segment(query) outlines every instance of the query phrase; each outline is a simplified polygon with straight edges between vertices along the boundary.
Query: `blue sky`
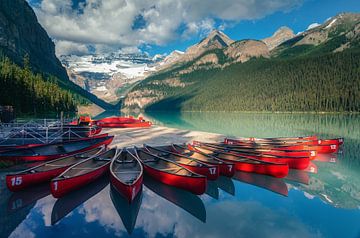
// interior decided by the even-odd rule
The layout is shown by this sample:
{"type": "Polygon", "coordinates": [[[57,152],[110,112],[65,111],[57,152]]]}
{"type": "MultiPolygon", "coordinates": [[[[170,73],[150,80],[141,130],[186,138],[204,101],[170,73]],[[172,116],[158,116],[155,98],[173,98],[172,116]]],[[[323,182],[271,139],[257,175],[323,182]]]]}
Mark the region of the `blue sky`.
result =
{"type": "Polygon", "coordinates": [[[169,53],[175,49],[184,51],[189,46],[196,43],[209,33],[214,28],[220,29],[231,38],[235,40],[246,39],[260,39],[270,36],[281,26],[289,26],[295,33],[306,30],[311,23],[322,23],[327,19],[341,12],[360,12],[360,0],[255,0],[251,1],[241,0],[213,0],[209,1],[181,0],[176,1],[158,0],[120,0],[94,1],[90,4],[87,0],[65,0],[61,1],[51,0],[29,0],[37,15],[40,22],[54,40],[57,48],[57,54],[85,54],[90,51],[103,52],[113,52],[121,49],[125,52],[134,52],[139,49],[149,52],[151,55],[169,53]]]}

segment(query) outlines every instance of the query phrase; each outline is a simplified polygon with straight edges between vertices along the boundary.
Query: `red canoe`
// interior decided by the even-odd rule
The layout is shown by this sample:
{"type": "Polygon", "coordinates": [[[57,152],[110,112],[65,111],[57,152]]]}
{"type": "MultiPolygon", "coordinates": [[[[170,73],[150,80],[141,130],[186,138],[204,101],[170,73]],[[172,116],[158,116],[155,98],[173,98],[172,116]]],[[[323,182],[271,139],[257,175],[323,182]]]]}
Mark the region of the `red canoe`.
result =
{"type": "Polygon", "coordinates": [[[115,189],[125,197],[130,204],[142,189],[143,177],[143,167],[140,162],[135,155],[131,154],[128,150],[124,149],[125,150],[121,150],[117,157],[112,160],[110,166],[110,180],[115,189]]]}
{"type": "Polygon", "coordinates": [[[313,143],[301,142],[291,142],[287,143],[279,142],[259,142],[243,141],[235,139],[226,139],[225,141],[228,143],[237,144],[250,147],[257,148],[265,148],[273,150],[282,150],[303,151],[305,150],[310,151],[315,151],[318,153],[334,153],[338,151],[339,149],[339,145],[335,144],[331,144],[319,145],[317,140],[315,146],[313,143]]]}
{"type": "Polygon", "coordinates": [[[307,150],[300,150],[296,151],[292,150],[277,150],[275,149],[258,146],[257,147],[246,145],[233,143],[233,141],[228,139],[227,143],[210,143],[219,146],[246,153],[251,153],[261,155],[272,155],[277,156],[298,157],[309,157],[311,161],[312,160],[316,158],[317,154],[316,150],[311,151],[307,150]]]}
{"type": "Polygon", "coordinates": [[[137,157],[142,163],[145,171],[148,175],[161,182],[165,184],[187,190],[195,194],[200,195],[205,193],[207,185],[207,181],[206,177],[195,173],[176,163],[158,156],[152,154],[142,149],[136,149],[134,153],[137,157]]]}
{"type": "Polygon", "coordinates": [[[90,183],[106,173],[109,169],[110,162],[117,155],[115,147],[98,155],[85,160],[78,163],[70,167],[57,177],[52,180],[50,184],[51,188],[51,193],[55,198],[59,198],[72,191],[78,189],[83,186],[90,183]]]}
{"type": "Polygon", "coordinates": [[[175,162],[188,169],[195,173],[205,176],[210,180],[216,180],[219,176],[220,168],[216,165],[212,165],[204,163],[201,161],[196,160],[191,158],[191,157],[184,155],[180,155],[177,153],[171,152],[171,149],[167,151],[168,147],[166,146],[157,147],[153,147],[146,145],[144,145],[144,147],[149,153],[154,154],[161,157],[171,161],[175,162]]]}
{"type": "Polygon", "coordinates": [[[104,128],[125,128],[144,127],[149,127],[153,124],[151,122],[147,121],[146,121],[142,118],[136,119],[132,117],[111,117],[102,119],[94,121],[95,124],[104,128]]]}
{"type": "Polygon", "coordinates": [[[107,146],[111,143],[114,137],[110,136],[102,137],[104,136],[98,136],[91,138],[85,138],[78,140],[69,141],[35,146],[32,147],[0,152],[0,161],[22,162],[39,161],[43,161],[55,159],[76,154],[87,151],[92,149],[97,148],[103,145],[107,146]]]}
{"type": "Polygon", "coordinates": [[[59,175],[66,170],[66,169],[82,160],[86,159],[90,157],[94,156],[104,150],[104,147],[100,147],[89,151],[66,157],[63,157],[49,162],[43,163],[34,167],[18,172],[6,175],[6,183],[9,190],[14,192],[19,191],[27,187],[44,182],[49,181],[59,175]]]}
{"type": "MultiPolygon", "coordinates": [[[[319,139],[315,135],[313,136],[295,137],[283,137],[265,138],[259,138],[251,137],[247,138],[243,137],[235,139],[235,140],[239,141],[252,142],[275,142],[294,141],[298,141],[311,140],[315,140],[319,139]]],[[[225,138],[223,143],[227,143],[227,140],[234,140],[232,139],[225,138]]]]}
{"type": "Polygon", "coordinates": [[[171,146],[174,152],[182,155],[186,155],[193,159],[201,161],[208,164],[215,165],[219,166],[220,174],[224,176],[231,177],[234,175],[235,171],[235,167],[234,163],[223,161],[217,158],[207,154],[201,153],[194,151],[188,149],[186,145],[183,146],[181,145],[174,144],[171,146]]]}
{"type": "Polygon", "coordinates": [[[199,142],[194,142],[194,144],[206,149],[213,151],[217,151],[230,153],[239,156],[250,159],[255,159],[268,162],[279,163],[284,163],[288,164],[289,168],[292,169],[298,169],[302,170],[307,168],[310,162],[310,161],[309,157],[287,157],[283,156],[263,155],[259,155],[251,153],[238,152],[238,151],[232,149],[226,148],[212,144],[205,143],[199,142]]]}
{"type": "Polygon", "coordinates": [[[231,162],[235,164],[235,169],[239,171],[261,174],[267,175],[275,177],[280,178],[286,177],[289,171],[289,166],[285,162],[281,163],[277,163],[259,160],[253,158],[249,158],[218,150],[214,150],[210,147],[200,146],[195,146],[188,145],[188,149],[202,153],[208,154],[224,161],[231,162]]]}

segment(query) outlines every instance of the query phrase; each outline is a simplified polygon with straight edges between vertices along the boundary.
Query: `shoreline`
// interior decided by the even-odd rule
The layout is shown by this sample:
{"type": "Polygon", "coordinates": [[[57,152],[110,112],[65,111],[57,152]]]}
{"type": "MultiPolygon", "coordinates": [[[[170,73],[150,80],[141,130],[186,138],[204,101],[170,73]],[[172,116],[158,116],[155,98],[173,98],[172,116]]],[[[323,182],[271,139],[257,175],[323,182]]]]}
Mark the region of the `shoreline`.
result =
{"type": "Polygon", "coordinates": [[[138,146],[143,146],[143,144],[147,144],[155,146],[166,145],[173,143],[179,144],[188,143],[192,142],[194,140],[216,142],[223,140],[226,136],[221,134],[206,132],[180,129],[156,125],[149,128],[119,128],[109,129],[103,130],[104,133],[108,133],[115,136],[113,141],[111,144],[111,148],[116,146],[120,148],[138,146]]]}

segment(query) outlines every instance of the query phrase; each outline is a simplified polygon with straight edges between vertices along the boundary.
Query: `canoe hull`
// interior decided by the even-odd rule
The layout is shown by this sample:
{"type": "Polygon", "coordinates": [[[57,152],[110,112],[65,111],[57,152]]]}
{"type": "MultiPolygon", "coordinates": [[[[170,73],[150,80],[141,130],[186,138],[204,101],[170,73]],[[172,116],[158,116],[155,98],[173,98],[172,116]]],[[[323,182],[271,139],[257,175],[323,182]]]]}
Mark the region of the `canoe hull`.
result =
{"type": "Polygon", "coordinates": [[[116,190],[123,196],[126,198],[129,203],[133,202],[134,199],[137,195],[142,189],[143,179],[143,174],[141,174],[141,175],[135,183],[130,185],[123,183],[116,178],[111,172],[110,174],[110,179],[111,183],[116,190]]]}
{"type": "Polygon", "coordinates": [[[52,194],[55,198],[59,198],[62,197],[68,193],[81,187],[92,182],[100,177],[106,173],[109,169],[109,167],[110,163],[107,163],[107,164],[95,170],[88,173],[82,175],[64,179],[56,180],[51,181],[50,185],[52,194]]]}
{"type": "Polygon", "coordinates": [[[167,173],[160,170],[157,170],[150,167],[143,163],[144,169],[147,174],[157,180],[165,184],[187,190],[195,194],[200,195],[206,192],[207,182],[206,177],[189,177],[173,174],[167,173]]]}
{"type": "Polygon", "coordinates": [[[48,181],[52,180],[51,179],[56,177],[66,170],[66,169],[70,167],[70,165],[65,167],[64,167],[42,172],[37,172],[33,174],[13,175],[6,175],[6,183],[9,190],[13,192],[19,191],[25,189],[26,187],[48,181]]]}
{"type": "Polygon", "coordinates": [[[69,156],[88,151],[89,150],[97,148],[103,145],[107,146],[108,145],[112,142],[113,138],[114,137],[110,137],[107,139],[99,142],[90,146],[68,153],[63,154],[47,155],[26,156],[0,156],[0,161],[24,162],[28,162],[45,161],[56,159],[69,156]]]}

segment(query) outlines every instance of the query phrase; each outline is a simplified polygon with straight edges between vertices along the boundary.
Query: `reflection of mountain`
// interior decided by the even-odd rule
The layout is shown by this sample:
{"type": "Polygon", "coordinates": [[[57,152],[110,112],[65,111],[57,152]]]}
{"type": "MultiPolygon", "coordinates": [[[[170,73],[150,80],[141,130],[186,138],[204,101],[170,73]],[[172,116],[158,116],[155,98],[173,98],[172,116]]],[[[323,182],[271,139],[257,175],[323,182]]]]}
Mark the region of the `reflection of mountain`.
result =
{"type": "Polygon", "coordinates": [[[94,182],[85,186],[80,189],[73,192],[57,200],[54,205],[52,210],[51,217],[51,224],[54,225],[77,207],[98,193],[105,188],[109,181],[108,177],[103,177],[94,182]]]}
{"type": "Polygon", "coordinates": [[[12,194],[6,187],[4,179],[6,174],[0,173],[0,237],[8,237],[18,226],[27,216],[32,208],[34,207],[35,203],[30,204],[15,212],[9,213],[7,209],[7,205],[10,198],[12,194]]]}
{"type": "Polygon", "coordinates": [[[303,184],[309,184],[309,179],[310,179],[309,175],[306,171],[290,169],[288,175],[283,179],[290,181],[303,184]]]}
{"type": "Polygon", "coordinates": [[[213,112],[183,112],[179,113],[149,112],[148,114],[157,121],[170,126],[224,134],[230,136],[259,137],[294,136],[315,134],[326,137],[345,137],[345,142],[349,139],[355,139],[360,138],[360,115],[330,114],[319,115],[315,114],[262,113],[221,112],[223,113],[213,112]]]}
{"type": "Polygon", "coordinates": [[[201,199],[197,196],[187,191],[183,190],[170,186],[160,183],[146,176],[144,179],[145,186],[160,196],[173,203],[179,207],[183,209],[201,221],[205,223],[206,221],[206,212],[205,207],[201,199]]]}
{"type": "Polygon", "coordinates": [[[284,196],[288,196],[288,190],[287,186],[282,179],[275,178],[268,176],[257,174],[243,172],[237,171],[234,176],[233,178],[236,180],[269,190],[270,191],[280,194],[284,196]]]}
{"type": "Polygon", "coordinates": [[[130,234],[132,233],[134,229],[141,204],[142,198],[143,197],[142,190],[138,193],[136,197],[133,201],[134,202],[130,203],[120,194],[116,190],[112,185],[110,191],[110,196],[113,203],[129,235],[130,234]]]}

